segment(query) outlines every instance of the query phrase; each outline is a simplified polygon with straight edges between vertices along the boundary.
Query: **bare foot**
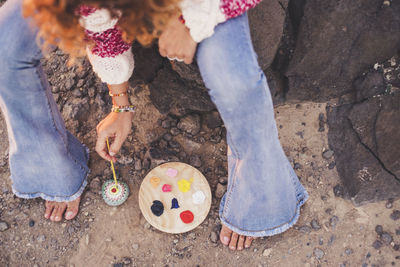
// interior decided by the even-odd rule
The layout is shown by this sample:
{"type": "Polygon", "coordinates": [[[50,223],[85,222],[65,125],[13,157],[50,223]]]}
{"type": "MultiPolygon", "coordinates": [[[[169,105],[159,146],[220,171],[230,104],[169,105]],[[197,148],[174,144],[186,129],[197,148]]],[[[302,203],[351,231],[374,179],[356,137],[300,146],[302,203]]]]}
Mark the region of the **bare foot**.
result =
{"type": "Polygon", "coordinates": [[[230,250],[243,250],[243,248],[250,248],[252,241],[256,238],[247,236],[240,235],[234,232],[228,228],[223,225],[220,234],[220,240],[223,245],[227,246],[229,245],[230,250]]]}
{"type": "Polygon", "coordinates": [[[65,218],[66,220],[70,220],[74,218],[78,213],[79,209],[80,197],[75,200],[70,202],[61,202],[49,201],[45,201],[45,206],[46,208],[44,217],[51,220],[52,221],[58,222],[62,220],[63,213],[65,212],[65,218]]]}

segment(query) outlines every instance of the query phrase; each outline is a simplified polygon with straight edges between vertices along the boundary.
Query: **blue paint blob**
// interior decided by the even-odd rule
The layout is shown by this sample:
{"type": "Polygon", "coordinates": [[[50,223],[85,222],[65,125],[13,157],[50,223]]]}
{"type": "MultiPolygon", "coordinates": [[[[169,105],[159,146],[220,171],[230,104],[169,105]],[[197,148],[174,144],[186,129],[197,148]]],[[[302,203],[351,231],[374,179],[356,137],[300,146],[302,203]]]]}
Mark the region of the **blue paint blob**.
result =
{"type": "Polygon", "coordinates": [[[172,201],[171,209],[179,208],[179,206],[178,202],[176,198],[173,198],[172,201]]]}
{"type": "Polygon", "coordinates": [[[153,214],[157,216],[161,216],[162,215],[164,211],[164,207],[161,201],[155,200],[154,202],[153,200],[153,205],[151,206],[151,210],[153,214]]]}

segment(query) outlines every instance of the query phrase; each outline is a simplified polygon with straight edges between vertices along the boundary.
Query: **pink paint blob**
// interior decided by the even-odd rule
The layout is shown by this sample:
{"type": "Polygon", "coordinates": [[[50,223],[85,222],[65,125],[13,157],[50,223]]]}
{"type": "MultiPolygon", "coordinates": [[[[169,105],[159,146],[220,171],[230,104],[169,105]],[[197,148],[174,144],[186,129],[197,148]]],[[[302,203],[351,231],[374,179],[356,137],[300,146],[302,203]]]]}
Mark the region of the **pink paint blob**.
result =
{"type": "Polygon", "coordinates": [[[166,174],[167,176],[171,177],[175,177],[178,173],[178,171],[177,170],[172,168],[168,168],[166,174]]]}
{"type": "Polygon", "coordinates": [[[172,188],[173,187],[169,184],[164,184],[162,187],[162,191],[165,192],[171,192],[172,188]]]}

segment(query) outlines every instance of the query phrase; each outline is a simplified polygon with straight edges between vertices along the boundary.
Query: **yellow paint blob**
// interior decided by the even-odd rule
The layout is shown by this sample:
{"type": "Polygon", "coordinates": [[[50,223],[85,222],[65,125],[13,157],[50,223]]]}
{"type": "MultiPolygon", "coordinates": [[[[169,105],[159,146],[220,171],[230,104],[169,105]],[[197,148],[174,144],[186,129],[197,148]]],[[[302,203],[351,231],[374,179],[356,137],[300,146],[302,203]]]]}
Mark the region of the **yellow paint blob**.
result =
{"type": "Polygon", "coordinates": [[[192,177],[189,181],[185,179],[182,179],[177,182],[179,190],[182,192],[187,192],[189,191],[191,187],[191,183],[193,182],[193,178],[192,177]]]}
{"type": "Polygon", "coordinates": [[[160,181],[160,178],[156,177],[152,177],[150,180],[150,182],[153,187],[154,188],[155,188],[159,185],[160,181]]]}

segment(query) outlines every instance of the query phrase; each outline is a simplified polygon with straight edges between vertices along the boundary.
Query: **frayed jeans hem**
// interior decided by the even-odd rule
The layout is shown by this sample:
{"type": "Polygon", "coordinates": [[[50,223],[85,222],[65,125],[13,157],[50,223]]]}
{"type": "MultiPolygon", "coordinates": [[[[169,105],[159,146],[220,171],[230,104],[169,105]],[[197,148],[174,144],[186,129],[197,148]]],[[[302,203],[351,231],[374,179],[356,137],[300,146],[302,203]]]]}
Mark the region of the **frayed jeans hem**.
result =
{"type": "Polygon", "coordinates": [[[258,237],[271,236],[279,234],[287,230],[293,226],[297,221],[300,215],[300,209],[303,204],[307,201],[309,197],[308,193],[304,190],[298,197],[297,205],[295,214],[289,222],[282,224],[278,227],[272,228],[266,230],[254,231],[250,231],[244,230],[239,227],[234,225],[226,220],[223,216],[223,210],[225,202],[225,199],[226,193],[221,200],[219,211],[219,216],[222,224],[234,232],[240,235],[248,236],[253,237],[258,237]]]}

